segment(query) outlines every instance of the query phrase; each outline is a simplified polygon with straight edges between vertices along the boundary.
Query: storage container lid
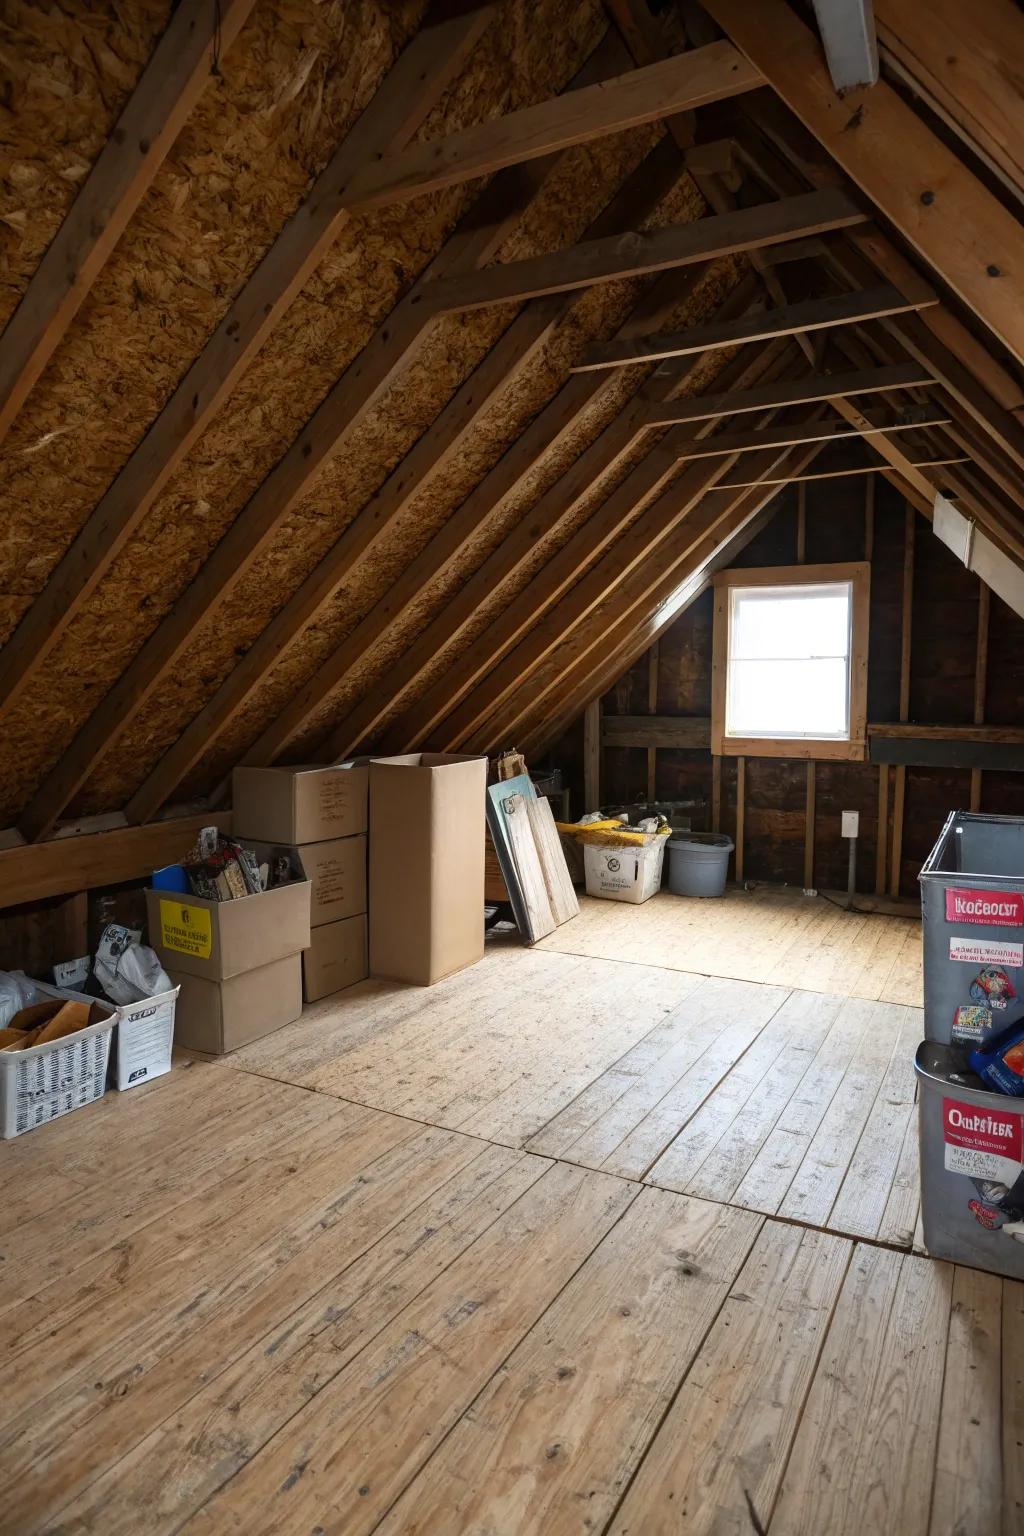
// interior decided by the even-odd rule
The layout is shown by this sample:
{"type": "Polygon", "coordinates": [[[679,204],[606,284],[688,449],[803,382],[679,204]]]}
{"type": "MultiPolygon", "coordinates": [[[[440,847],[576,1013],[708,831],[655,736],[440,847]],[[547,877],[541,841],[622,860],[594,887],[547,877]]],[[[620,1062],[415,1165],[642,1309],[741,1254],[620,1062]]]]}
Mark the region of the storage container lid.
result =
{"type": "Polygon", "coordinates": [[[710,850],[733,851],[734,843],[727,835],[712,833],[687,833],[670,836],[667,846],[671,849],[677,849],[683,851],[705,852],[710,850]]]}

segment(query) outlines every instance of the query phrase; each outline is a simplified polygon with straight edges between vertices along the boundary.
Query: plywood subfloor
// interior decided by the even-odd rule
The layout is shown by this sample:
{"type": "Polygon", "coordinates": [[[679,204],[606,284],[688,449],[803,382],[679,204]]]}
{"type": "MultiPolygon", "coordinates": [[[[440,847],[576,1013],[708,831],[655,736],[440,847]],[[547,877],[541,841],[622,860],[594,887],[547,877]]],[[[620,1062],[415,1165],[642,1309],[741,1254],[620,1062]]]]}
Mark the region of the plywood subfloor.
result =
{"type": "Polygon", "coordinates": [[[2,1251],[12,1281],[0,1310],[0,1528],[6,1533],[362,1533],[527,1535],[725,1532],[1012,1532],[1021,1479],[1023,1287],[916,1256],[485,1141],[198,1061],[133,1095],[114,1097],[12,1145],[9,1182],[40,1179],[43,1209],[9,1218],[2,1251]]]}
{"type": "Polygon", "coordinates": [[[0,1225],[0,1533],[234,1536],[652,1536],[696,1532],[1007,1536],[1020,1529],[1024,1495],[1024,1286],[934,1261],[910,1250],[918,1206],[911,1054],[921,1016],[905,1004],[520,947],[507,937],[491,945],[484,963],[427,991],[369,982],[307,1010],[302,1021],[222,1062],[180,1061],[169,1077],[86,1109],[3,1147],[7,1190],[0,1225]]]}
{"type": "Polygon", "coordinates": [[[806,898],[797,893],[770,893],[730,889],[721,900],[699,900],[675,896],[665,891],[640,906],[582,897],[580,916],[541,942],[542,949],[606,959],[616,959],[725,977],[916,1006],[922,1006],[921,925],[917,919],[845,911],[824,897],[806,898]]]}

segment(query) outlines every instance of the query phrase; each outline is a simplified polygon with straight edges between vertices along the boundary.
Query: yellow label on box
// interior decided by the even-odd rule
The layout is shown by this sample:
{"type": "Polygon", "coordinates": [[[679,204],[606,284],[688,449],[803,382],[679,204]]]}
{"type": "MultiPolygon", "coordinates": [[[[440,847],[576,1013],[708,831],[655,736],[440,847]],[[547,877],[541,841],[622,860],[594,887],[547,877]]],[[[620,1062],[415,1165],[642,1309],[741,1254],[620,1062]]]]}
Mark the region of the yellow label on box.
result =
{"type": "Polygon", "coordinates": [[[207,960],[212,954],[212,926],[210,913],[206,908],[165,900],[160,900],[161,943],[162,947],[207,960]]]}

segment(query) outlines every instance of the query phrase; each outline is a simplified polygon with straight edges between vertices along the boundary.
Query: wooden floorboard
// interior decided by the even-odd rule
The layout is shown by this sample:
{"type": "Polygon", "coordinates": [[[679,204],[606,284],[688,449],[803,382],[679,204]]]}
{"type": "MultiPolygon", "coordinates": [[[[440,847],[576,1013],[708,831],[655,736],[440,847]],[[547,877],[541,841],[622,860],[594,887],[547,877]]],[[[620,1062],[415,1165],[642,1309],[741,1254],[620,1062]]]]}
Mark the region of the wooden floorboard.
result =
{"type": "Polygon", "coordinates": [[[705,974],[917,1006],[922,1005],[921,926],[917,919],[845,911],[826,899],[730,889],[720,901],[679,897],[664,891],[640,907],[583,897],[579,916],[542,941],[539,949],[680,969],[705,974]]]}
{"type": "Polygon", "coordinates": [[[783,949],[788,901],[740,904],[757,964],[798,968],[809,986],[686,971],[674,951],[661,962],[526,949],[500,935],[482,964],[429,990],[369,982],[305,1011],[303,1020],[221,1062],[181,1059],[167,1078],[100,1102],[2,1147],[13,1187],[0,1221],[0,1530],[3,1536],[270,1536],[370,1536],[660,1536],[678,1532],[919,1536],[1017,1536],[1024,1497],[1024,1286],[919,1255],[916,1112],[912,1057],[922,1020],[909,994],[919,938],[816,908],[783,949]]]}

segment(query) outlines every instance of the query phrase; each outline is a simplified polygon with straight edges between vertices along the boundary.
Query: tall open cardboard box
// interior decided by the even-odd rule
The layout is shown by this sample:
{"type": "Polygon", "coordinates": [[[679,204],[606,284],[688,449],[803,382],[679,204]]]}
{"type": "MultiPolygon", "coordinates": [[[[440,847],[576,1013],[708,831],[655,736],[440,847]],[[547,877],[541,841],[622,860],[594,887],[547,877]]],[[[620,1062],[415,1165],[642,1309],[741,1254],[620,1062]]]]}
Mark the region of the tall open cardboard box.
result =
{"type": "Polygon", "coordinates": [[[369,926],[370,970],[373,975],[427,985],[482,959],[484,945],[484,882],[486,758],[473,755],[420,753],[371,760],[369,772],[369,926]]]}

